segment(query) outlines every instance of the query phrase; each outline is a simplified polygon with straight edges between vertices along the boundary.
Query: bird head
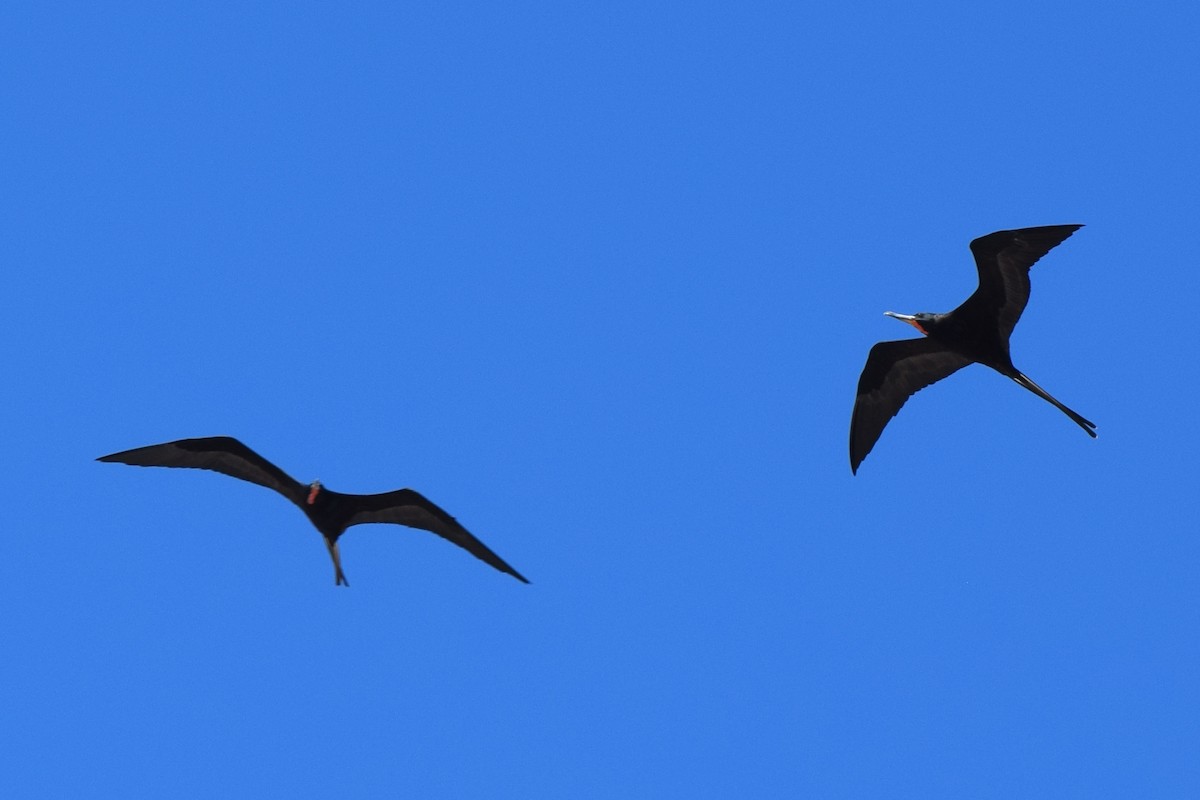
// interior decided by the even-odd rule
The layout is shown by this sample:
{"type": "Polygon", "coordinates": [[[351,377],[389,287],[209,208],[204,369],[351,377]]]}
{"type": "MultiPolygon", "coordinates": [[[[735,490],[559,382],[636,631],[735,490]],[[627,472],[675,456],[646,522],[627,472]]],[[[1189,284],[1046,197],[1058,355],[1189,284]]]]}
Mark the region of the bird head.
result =
{"type": "Polygon", "coordinates": [[[935,322],[938,315],[924,312],[911,315],[901,314],[889,311],[884,314],[907,323],[911,325],[924,335],[929,335],[931,324],[935,322]]]}
{"type": "Polygon", "coordinates": [[[316,480],[308,485],[309,493],[306,501],[308,505],[313,505],[318,495],[323,487],[319,480],[316,480]]]}

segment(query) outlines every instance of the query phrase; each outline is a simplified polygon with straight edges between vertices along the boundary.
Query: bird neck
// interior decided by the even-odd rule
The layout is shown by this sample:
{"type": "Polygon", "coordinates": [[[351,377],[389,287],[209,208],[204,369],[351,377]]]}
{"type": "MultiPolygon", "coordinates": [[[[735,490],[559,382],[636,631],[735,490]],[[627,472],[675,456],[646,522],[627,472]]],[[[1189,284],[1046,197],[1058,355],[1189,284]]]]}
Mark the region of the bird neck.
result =
{"type": "Polygon", "coordinates": [[[921,329],[928,336],[939,338],[939,333],[947,333],[953,326],[953,322],[949,318],[950,314],[928,314],[920,317],[918,321],[921,329]]]}

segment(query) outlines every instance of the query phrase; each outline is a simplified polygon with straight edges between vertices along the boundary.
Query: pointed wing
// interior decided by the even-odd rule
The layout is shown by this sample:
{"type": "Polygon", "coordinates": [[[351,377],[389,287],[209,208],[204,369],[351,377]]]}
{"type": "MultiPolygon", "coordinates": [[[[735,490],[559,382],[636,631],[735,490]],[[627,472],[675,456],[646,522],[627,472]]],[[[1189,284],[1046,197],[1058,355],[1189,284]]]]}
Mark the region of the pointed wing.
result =
{"type": "Polygon", "coordinates": [[[853,474],[871,450],[887,424],[897,413],[911,395],[971,363],[970,359],[949,350],[935,340],[924,338],[881,342],[872,347],[859,381],[850,432],[850,458],[853,474]]]}
{"type": "Polygon", "coordinates": [[[205,469],[221,473],[275,490],[297,504],[303,506],[305,495],[304,487],[273,464],[233,437],[207,437],[187,439],[143,447],[99,457],[97,461],[123,463],[131,465],[205,469]]]}
{"type": "Polygon", "coordinates": [[[1029,270],[1040,258],[1079,229],[1081,224],[1036,227],[996,232],[973,240],[970,246],[976,262],[980,286],[954,313],[960,309],[979,318],[993,318],[998,320],[999,331],[1004,340],[1008,339],[1027,304],[1030,293],[1029,270]]]}
{"type": "Polygon", "coordinates": [[[432,532],[462,548],[496,569],[512,576],[525,583],[529,581],[484,544],[464,528],[450,515],[416,491],[409,489],[401,489],[387,493],[368,495],[341,495],[341,499],[351,502],[355,509],[349,515],[345,527],[367,523],[394,523],[432,532]]]}

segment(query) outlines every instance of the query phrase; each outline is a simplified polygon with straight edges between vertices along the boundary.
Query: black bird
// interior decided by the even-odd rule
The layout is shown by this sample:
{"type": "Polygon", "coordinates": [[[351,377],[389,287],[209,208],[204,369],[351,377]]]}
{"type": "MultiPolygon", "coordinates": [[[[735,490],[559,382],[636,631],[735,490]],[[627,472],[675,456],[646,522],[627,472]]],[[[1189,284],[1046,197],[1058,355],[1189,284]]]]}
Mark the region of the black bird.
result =
{"type": "Polygon", "coordinates": [[[98,461],[123,463],[133,465],[208,469],[275,490],[298,506],[324,537],[335,568],[335,585],[349,585],[341,568],[337,540],[351,525],[367,523],[394,523],[430,531],[452,542],[498,570],[511,575],[524,583],[530,582],[466,530],[450,515],[415,491],[406,489],[371,495],[345,494],[325,489],[318,480],[304,486],[232,436],[186,439],[134,449],[100,457],[98,461]]]}
{"type": "Polygon", "coordinates": [[[859,381],[850,432],[850,462],[854,473],[876,442],[887,424],[912,394],[975,362],[991,367],[1060,409],[1094,439],[1096,425],[1061,403],[1017,369],[1010,358],[1009,339],[1030,295],[1029,270],[1040,258],[1083,225],[1059,225],[1000,231],[975,239],[970,245],[978,269],[979,287],[965,302],[949,313],[885,314],[911,324],[927,338],[881,342],[872,347],[859,381]]]}

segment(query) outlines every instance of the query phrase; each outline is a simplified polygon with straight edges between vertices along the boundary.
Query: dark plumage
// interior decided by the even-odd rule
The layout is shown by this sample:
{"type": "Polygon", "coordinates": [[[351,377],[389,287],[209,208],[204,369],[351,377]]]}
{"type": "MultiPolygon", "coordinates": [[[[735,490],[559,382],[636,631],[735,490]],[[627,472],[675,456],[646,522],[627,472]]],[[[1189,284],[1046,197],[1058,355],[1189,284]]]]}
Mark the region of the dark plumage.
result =
{"type": "Polygon", "coordinates": [[[850,462],[854,473],[888,424],[912,394],[974,362],[989,366],[1060,409],[1094,439],[1096,425],[1064,405],[1015,368],[1009,354],[1009,338],[1028,301],[1030,292],[1029,269],[1045,254],[1083,226],[1079,225],[1059,225],[1000,231],[975,239],[970,245],[978,269],[979,287],[965,302],[949,313],[904,315],[886,311],[888,315],[910,324],[927,337],[923,339],[879,342],[871,350],[859,381],[850,434],[850,462]]]}
{"type": "Polygon", "coordinates": [[[459,546],[493,567],[528,584],[526,579],[439,507],[411,488],[370,495],[344,494],[326,489],[317,481],[305,486],[237,440],[230,437],[208,437],[181,440],[139,448],[100,457],[98,461],[123,463],[132,465],[207,469],[257,484],[278,492],[299,507],[324,537],[335,568],[335,584],[349,586],[341,568],[337,540],[351,525],[369,523],[395,523],[432,532],[459,546]]]}

